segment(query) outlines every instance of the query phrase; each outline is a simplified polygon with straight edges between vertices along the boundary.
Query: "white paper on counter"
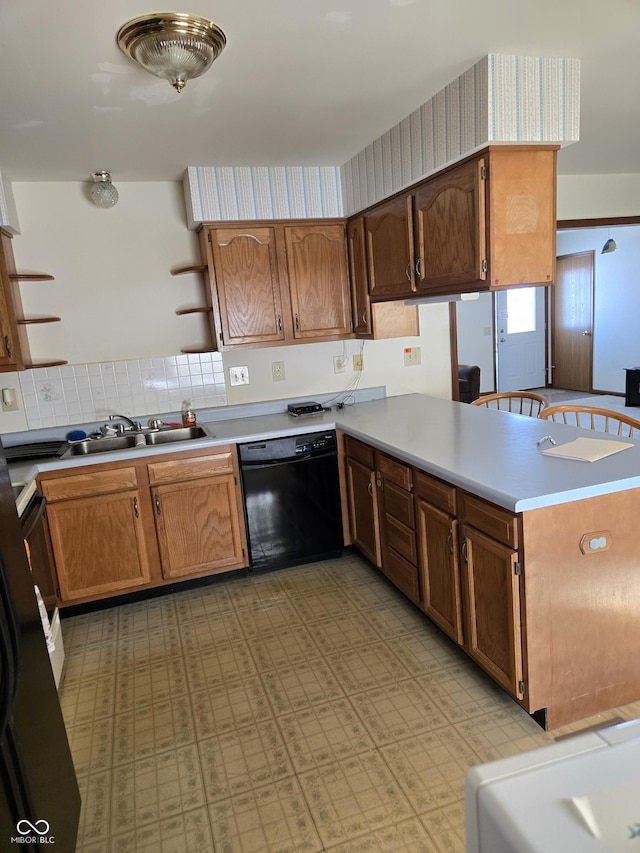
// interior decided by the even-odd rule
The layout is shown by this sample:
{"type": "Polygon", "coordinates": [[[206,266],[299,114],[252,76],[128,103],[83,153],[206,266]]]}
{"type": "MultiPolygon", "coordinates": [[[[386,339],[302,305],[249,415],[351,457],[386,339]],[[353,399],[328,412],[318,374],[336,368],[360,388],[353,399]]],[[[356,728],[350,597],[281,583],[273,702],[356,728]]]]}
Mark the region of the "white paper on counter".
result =
{"type": "Polygon", "coordinates": [[[588,796],[572,798],[572,801],[590,832],[594,837],[605,842],[607,850],[613,853],[638,853],[640,849],[640,779],[619,786],[595,793],[588,796]]]}
{"type": "Polygon", "coordinates": [[[570,442],[550,448],[545,449],[541,451],[543,455],[590,462],[598,460],[634,446],[633,444],[606,439],[586,438],[580,437],[570,442]]]}

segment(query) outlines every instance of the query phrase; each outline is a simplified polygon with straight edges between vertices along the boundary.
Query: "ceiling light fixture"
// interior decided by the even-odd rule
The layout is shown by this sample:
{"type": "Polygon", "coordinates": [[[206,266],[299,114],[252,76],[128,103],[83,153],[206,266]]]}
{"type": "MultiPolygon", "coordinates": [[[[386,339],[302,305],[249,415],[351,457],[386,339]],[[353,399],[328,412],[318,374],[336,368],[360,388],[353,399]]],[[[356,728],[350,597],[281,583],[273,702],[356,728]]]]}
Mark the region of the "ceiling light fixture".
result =
{"type": "Polygon", "coordinates": [[[168,80],[177,91],[181,92],[188,80],[199,76],[206,72],[227,44],[224,32],[211,21],[186,13],[166,12],[151,14],[133,19],[122,26],[117,35],[117,42],[122,51],[151,74],[168,80]]]}
{"type": "Polygon", "coordinates": [[[111,176],[109,172],[103,171],[92,173],[93,184],[90,189],[90,196],[93,203],[100,208],[111,208],[119,201],[119,194],[116,188],[111,182],[111,176]]]}

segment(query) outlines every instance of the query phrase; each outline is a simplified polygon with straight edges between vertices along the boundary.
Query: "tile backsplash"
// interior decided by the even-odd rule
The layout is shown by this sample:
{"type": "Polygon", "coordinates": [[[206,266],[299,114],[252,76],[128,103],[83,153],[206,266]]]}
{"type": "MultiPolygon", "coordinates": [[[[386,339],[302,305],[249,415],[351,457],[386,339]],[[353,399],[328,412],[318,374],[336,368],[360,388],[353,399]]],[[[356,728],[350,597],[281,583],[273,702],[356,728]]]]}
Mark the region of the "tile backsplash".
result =
{"type": "Polygon", "coordinates": [[[91,422],[101,420],[113,412],[134,417],[180,411],[183,400],[189,399],[196,409],[226,406],[227,400],[221,353],[204,353],[62,366],[35,369],[19,374],[28,428],[33,429],[91,422]]]}

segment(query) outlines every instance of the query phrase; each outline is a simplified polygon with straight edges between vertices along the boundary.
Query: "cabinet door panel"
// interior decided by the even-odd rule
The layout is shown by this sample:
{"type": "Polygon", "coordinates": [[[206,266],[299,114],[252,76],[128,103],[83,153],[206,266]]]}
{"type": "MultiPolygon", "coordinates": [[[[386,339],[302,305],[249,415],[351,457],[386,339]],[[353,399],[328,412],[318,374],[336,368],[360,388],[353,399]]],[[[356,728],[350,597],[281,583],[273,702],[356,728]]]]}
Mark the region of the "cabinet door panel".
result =
{"type": "Polygon", "coordinates": [[[411,296],[415,292],[412,197],[399,198],[379,206],[365,216],[365,221],[369,277],[369,292],[372,299],[390,299],[411,296]]]}
{"type": "Polygon", "coordinates": [[[214,570],[228,570],[246,565],[243,552],[241,531],[236,505],[235,479],[232,474],[198,481],[185,482],[153,488],[153,494],[157,532],[164,577],[179,577],[190,574],[209,573],[214,570]]]}
{"type": "Polygon", "coordinates": [[[351,312],[345,232],[344,225],[303,225],[284,227],[294,332],[294,337],[299,339],[328,336],[347,335],[351,333],[351,312]]]}
{"type": "Polygon", "coordinates": [[[419,278],[417,289],[419,293],[427,293],[432,289],[462,288],[466,285],[477,285],[486,280],[486,271],[482,268],[486,257],[485,183],[480,176],[485,160],[471,161],[428,181],[415,193],[415,211],[419,265],[419,278]]]}
{"type": "Polygon", "coordinates": [[[131,491],[124,494],[75,499],[48,504],[47,514],[62,601],[71,601],[78,598],[122,591],[148,583],[150,579],[144,535],[139,515],[138,492],[131,491]]]}
{"type": "Polygon", "coordinates": [[[465,577],[465,606],[467,618],[466,647],[471,657],[491,675],[496,681],[518,699],[523,697],[520,685],[523,669],[519,577],[515,571],[518,553],[510,548],[484,535],[472,528],[464,525],[463,565],[465,577]]]}
{"type": "Polygon", "coordinates": [[[381,567],[379,520],[374,480],[374,473],[371,467],[365,465],[353,458],[347,458],[347,469],[349,509],[352,539],[357,548],[377,567],[381,567]]]}
{"type": "Polygon", "coordinates": [[[457,540],[457,521],[451,516],[423,500],[419,499],[417,503],[417,532],[420,555],[423,609],[428,616],[446,633],[460,645],[463,640],[461,596],[457,540]]]}
{"type": "Polygon", "coordinates": [[[347,224],[348,254],[352,296],[354,333],[360,338],[369,338],[373,336],[371,317],[371,307],[369,299],[366,258],[365,233],[364,217],[359,217],[347,224]]]}
{"type": "Polygon", "coordinates": [[[224,345],[282,341],[284,337],[278,261],[276,251],[275,231],[272,227],[243,229],[214,229],[210,231],[221,327],[224,345]]]}

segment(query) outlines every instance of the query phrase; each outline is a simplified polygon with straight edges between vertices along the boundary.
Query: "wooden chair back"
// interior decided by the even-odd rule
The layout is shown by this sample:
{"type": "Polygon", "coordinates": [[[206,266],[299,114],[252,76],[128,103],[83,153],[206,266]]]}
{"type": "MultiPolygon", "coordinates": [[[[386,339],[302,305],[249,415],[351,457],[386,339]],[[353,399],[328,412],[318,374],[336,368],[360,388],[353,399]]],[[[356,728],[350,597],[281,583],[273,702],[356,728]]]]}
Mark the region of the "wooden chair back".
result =
{"type": "Polygon", "coordinates": [[[602,432],[610,433],[626,437],[633,437],[636,432],[640,438],[640,421],[629,416],[624,413],[599,407],[566,404],[562,405],[551,406],[541,411],[539,415],[540,418],[602,432]]]}
{"type": "Polygon", "coordinates": [[[548,399],[538,393],[526,391],[519,391],[515,392],[501,392],[485,395],[472,402],[472,405],[492,408],[528,416],[535,417],[549,405],[548,399]]]}

